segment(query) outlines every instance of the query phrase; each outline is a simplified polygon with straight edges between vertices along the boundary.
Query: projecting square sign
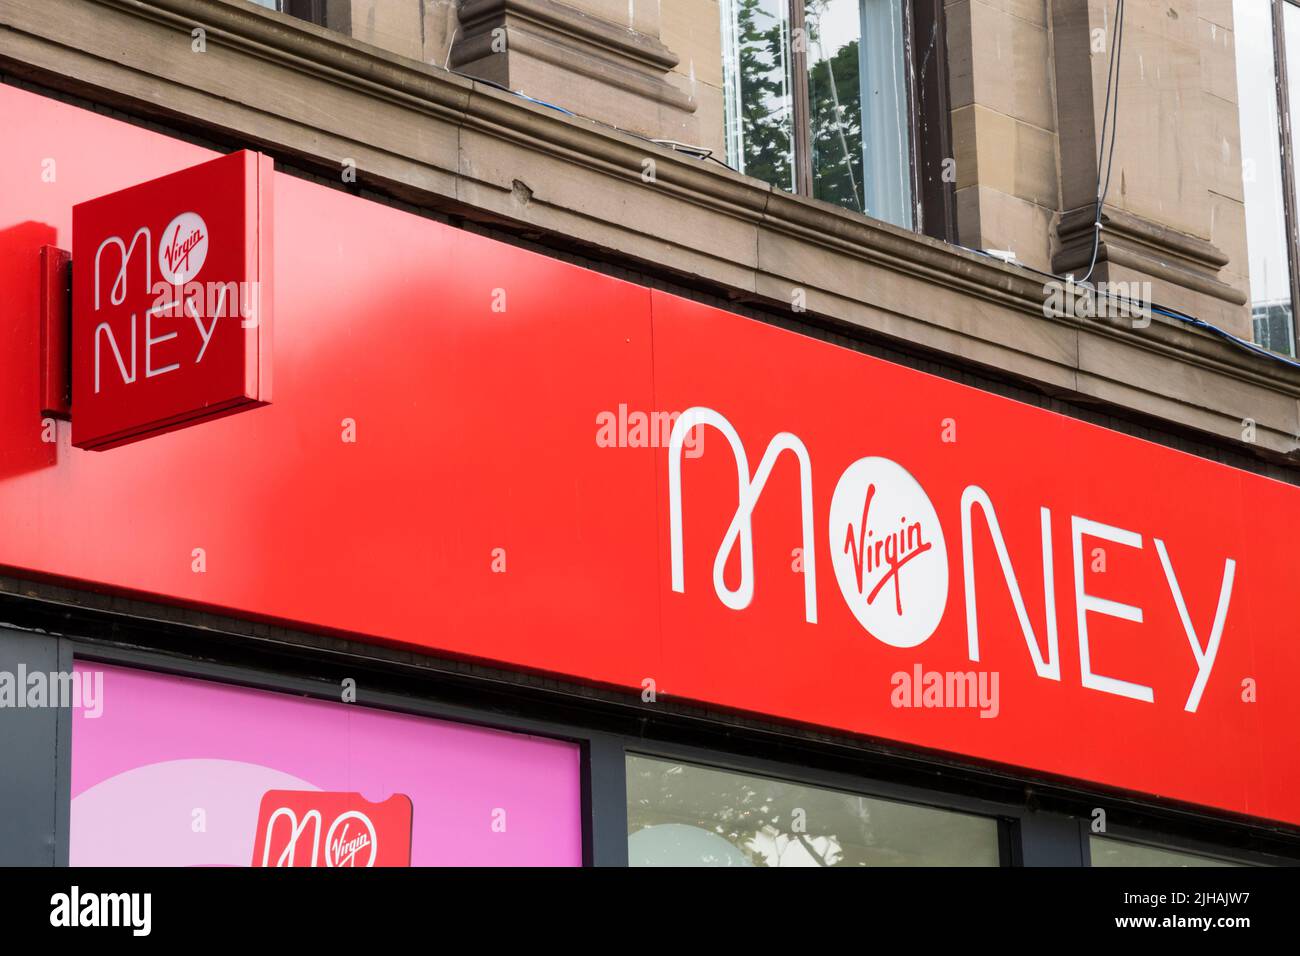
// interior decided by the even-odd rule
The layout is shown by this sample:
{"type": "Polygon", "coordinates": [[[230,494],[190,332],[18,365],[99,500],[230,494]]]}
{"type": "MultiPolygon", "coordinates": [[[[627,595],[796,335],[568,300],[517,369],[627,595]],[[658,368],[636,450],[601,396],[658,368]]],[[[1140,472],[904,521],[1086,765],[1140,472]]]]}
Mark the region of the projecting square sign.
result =
{"type": "Polygon", "coordinates": [[[73,207],[72,444],[82,449],[103,450],[270,402],[272,160],[258,153],[243,150],[73,207]]]}

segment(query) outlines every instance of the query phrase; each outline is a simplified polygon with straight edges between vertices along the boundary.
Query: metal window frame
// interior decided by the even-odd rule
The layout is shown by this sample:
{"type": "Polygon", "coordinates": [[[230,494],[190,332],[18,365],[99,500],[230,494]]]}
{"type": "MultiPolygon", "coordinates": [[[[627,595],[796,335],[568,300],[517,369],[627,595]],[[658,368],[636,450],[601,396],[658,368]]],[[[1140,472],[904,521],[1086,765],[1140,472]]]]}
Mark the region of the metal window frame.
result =
{"type": "MultiPolygon", "coordinates": [[[[954,183],[945,182],[942,174],[943,160],[951,156],[951,129],[947,78],[946,25],[943,0],[900,0],[903,12],[903,51],[909,137],[909,163],[912,197],[912,231],[950,242],[956,239],[954,183]],[[935,36],[936,49],[924,75],[917,74],[917,31],[935,36]]],[[[811,114],[804,0],[785,0],[790,37],[803,37],[805,42],[790,44],[792,147],[794,194],[813,198],[813,173],[811,149],[811,114]]],[[[725,49],[732,24],[724,24],[723,44],[725,49]]],[[[729,96],[738,95],[733,83],[726,83],[729,96]]]]}
{"type": "Polygon", "coordinates": [[[791,44],[791,61],[793,99],[792,120],[794,127],[793,139],[796,193],[805,196],[813,196],[813,173],[811,151],[811,113],[810,88],[808,75],[807,30],[804,0],[787,0],[787,12],[791,38],[800,37],[800,42],[791,44]]]}
{"type": "Polygon", "coordinates": [[[1292,354],[1300,354],[1300,323],[1296,312],[1300,307],[1300,207],[1297,203],[1295,161],[1292,135],[1287,55],[1285,37],[1284,2],[1300,9],[1300,0],[1270,0],[1274,53],[1276,102],[1277,106],[1284,217],[1287,245],[1292,310],[1291,314],[1292,354]]]}
{"type": "Polygon", "coordinates": [[[281,11],[291,16],[301,19],[319,26],[326,26],[326,0],[281,0],[281,11]]]}
{"type": "Polygon", "coordinates": [[[946,37],[946,6],[944,0],[913,0],[907,8],[911,24],[906,39],[914,72],[910,87],[918,100],[911,112],[913,128],[913,164],[917,231],[948,243],[957,242],[955,181],[945,181],[945,162],[953,159],[946,37]],[[928,45],[916,39],[932,35],[934,47],[929,58],[917,52],[928,45]]]}

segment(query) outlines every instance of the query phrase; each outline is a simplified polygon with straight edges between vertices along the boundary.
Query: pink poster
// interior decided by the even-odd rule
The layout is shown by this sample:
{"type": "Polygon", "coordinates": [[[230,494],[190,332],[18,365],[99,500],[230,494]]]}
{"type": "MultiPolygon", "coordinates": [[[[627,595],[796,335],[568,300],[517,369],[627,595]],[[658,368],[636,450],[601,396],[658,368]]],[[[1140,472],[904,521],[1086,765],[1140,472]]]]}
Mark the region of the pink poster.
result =
{"type": "Polygon", "coordinates": [[[321,865],[581,865],[580,750],[572,743],[372,709],[123,668],[79,663],[77,672],[103,672],[102,713],[73,710],[70,864],[75,865],[321,865]]]}

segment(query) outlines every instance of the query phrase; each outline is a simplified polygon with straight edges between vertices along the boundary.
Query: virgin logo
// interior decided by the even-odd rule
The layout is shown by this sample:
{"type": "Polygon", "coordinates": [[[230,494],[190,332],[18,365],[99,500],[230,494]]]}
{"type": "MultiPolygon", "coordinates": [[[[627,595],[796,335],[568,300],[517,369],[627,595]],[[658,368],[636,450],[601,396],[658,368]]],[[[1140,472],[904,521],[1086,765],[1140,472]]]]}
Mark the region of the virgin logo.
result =
{"type": "Polygon", "coordinates": [[[354,866],[358,851],[369,849],[369,856],[366,865],[372,866],[375,858],[374,826],[364,815],[357,814],[366,831],[349,838],[348,824],[344,824],[339,836],[329,843],[327,849],[327,866],[354,866]]]}
{"type": "Polygon", "coordinates": [[[357,854],[364,850],[369,852],[363,865],[369,867],[374,865],[377,849],[375,843],[376,837],[374,825],[364,813],[354,812],[339,816],[332,824],[327,838],[326,855],[326,867],[356,866],[357,854]],[[361,829],[353,836],[349,836],[349,828],[353,822],[358,823],[361,829]],[[334,835],[337,829],[338,835],[334,835]]]}
{"type": "Polygon", "coordinates": [[[397,794],[380,803],[367,802],[360,794],[313,791],[267,791],[260,803],[253,866],[364,867],[410,865],[411,803],[406,795],[397,794]]]}
{"type": "Polygon", "coordinates": [[[915,647],[929,638],[942,618],[948,594],[948,562],[943,533],[933,505],[915,478],[897,463],[882,457],[866,457],[855,462],[841,475],[832,498],[829,521],[832,562],[839,587],[852,613],[866,630],[885,643],[897,647],[915,647]]]}
{"type": "Polygon", "coordinates": [[[184,212],[173,218],[163,232],[159,245],[159,267],[162,274],[169,283],[181,285],[194,279],[204,264],[208,251],[209,237],[207,225],[201,216],[194,212],[184,212]]]}

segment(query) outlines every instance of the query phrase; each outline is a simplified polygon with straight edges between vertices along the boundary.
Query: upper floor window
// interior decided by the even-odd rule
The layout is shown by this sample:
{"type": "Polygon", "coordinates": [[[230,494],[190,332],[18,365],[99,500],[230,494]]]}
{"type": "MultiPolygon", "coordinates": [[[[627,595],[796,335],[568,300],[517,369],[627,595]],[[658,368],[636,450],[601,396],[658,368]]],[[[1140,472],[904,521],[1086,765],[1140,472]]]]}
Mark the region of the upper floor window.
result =
{"type": "Polygon", "coordinates": [[[925,89],[914,83],[912,34],[922,32],[937,43],[943,0],[722,0],[727,155],[732,167],[789,191],[822,199],[894,224],[948,238],[947,217],[926,198],[945,192],[938,176],[922,176],[920,156],[946,155],[946,80],[940,68],[929,72],[934,81],[925,89]],[[917,124],[921,112],[932,113],[935,123],[917,124]]]}
{"type": "Polygon", "coordinates": [[[325,23],[325,0],[250,0],[255,4],[274,11],[283,12],[295,17],[321,25],[325,23]]]}
{"type": "Polygon", "coordinates": [[[1300,300],[1300,247],[1297,243],[1297,171],[1293,140],[1300,107],[1300,8],[1294,0],[1233,0],[1233,16],[1250,291],[1254,338],[1259,345],[1287,355],[1296,355],[1295,303],[1300,300]]]}

